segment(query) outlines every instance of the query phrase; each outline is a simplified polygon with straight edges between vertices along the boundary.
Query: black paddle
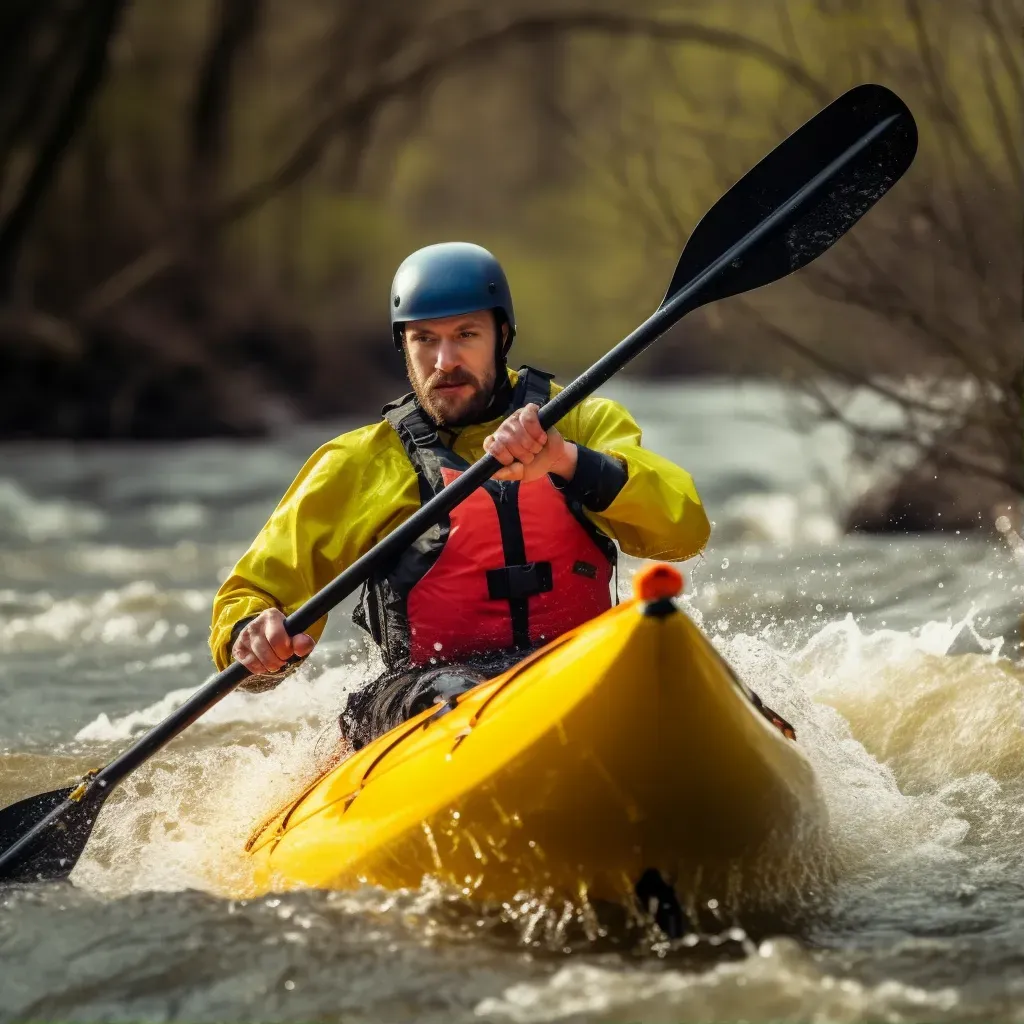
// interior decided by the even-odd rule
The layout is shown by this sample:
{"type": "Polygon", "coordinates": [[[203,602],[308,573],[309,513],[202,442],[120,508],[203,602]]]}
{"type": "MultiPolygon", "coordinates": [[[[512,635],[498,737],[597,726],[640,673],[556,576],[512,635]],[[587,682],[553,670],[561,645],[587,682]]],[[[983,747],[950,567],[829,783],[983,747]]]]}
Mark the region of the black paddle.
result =
{"type": "MultiPolygon", "coordinates": [[[[796,131],[729,190],[699,223],[684,249],[663,303],[644,323],[542,408],[538,416],[545,429],[555,424],[690,311],[709,302],[769,284],[808,264],[833,244],[902,176],[913,160],[917,145],[916,125],[909,110],[895,94],[882,86],[867,84],[847,92],[796,131]]],[[[85,778],[77,786],[24,799],[0,812],[0,882],[59,879],[68,876],[82,853],[103,802],[117,784],[233,690],[250,673],[235,662],[198,689],[186,702],[100,771],[85,778]]],[[[289,635],[303,632],[443,517],[500,468],[499,461],[488,454],[285,620],[289,635]]]]}

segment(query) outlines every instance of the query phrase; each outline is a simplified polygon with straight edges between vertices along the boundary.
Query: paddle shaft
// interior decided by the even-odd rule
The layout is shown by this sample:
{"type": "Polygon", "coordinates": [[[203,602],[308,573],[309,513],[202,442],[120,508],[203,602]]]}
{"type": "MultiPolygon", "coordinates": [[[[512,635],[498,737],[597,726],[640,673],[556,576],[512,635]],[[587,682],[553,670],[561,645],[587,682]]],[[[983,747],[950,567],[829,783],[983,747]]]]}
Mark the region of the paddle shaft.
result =
{"type": "MultiPolygon", "coordinates": [[[[654,314],[539,410],[540,424],[548,430],[694,308],[701,306],[701,292],[730,264],[740,259],[831,181],[840,170],[891,126],[898,116],[893,114],[868,131],[693,279],[664,301],[654,314]]],[[[0,855],[0,873],[30,849],[41,833],[81,800],[96,801],[96,813],[106,796],[128,775],[236,688],[251,673],[237,661],[210,679],[172,713],[86,782],[84,791],[58,805],[0,855]]],[[[304,632],[360,586],[380,567],[387,564],[497,472],[502,464],[491,455],[485,455],[374,547],[285,619],[288,635],[304,632]]]]}

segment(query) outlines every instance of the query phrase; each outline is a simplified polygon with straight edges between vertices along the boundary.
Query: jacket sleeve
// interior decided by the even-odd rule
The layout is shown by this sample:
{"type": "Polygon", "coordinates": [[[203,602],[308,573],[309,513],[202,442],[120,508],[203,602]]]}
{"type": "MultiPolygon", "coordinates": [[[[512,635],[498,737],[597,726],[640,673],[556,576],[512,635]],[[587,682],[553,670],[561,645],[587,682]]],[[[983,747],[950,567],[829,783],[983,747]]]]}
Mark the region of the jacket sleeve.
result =
{"type": "Polygon", "coordinates": [[[641,447],[641,429],[626,409],[616,402],[603,398],[589,398],[569,418],[567,436],[574,442],[618,460],[626,469],[626,481],[610,503],[598,512],[587,509],[587,514],[603,532],[616,540],[623,551],[633,556],[674,561],[692,557],[701,551],[709,538],[710,524],[690,474],[667,459],[641,447]]]}
{"type": "MultiPolygon", "coordinates": [[[[213,604],[210,647],[216,665],[221,670],[231,662],[232,628],[240,621],[275,606],[289,615],[413,512],[418,505],[416,478],[399,450],[391,442],[392,430],[381,431],[375,426],[347,434],[322,447],[306,462],[263,528],[217,592],[213,604]]],[[[326,623],[326,616],[307,631],[318,640],[326,623]]]]}

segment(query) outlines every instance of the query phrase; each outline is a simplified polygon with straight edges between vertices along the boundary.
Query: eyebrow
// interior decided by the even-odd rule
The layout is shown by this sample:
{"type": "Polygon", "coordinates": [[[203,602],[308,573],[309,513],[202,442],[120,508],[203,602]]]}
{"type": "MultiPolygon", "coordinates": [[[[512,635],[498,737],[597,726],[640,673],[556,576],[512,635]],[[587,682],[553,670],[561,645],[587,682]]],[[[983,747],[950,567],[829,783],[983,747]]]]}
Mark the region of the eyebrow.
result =
{"type": "MultiPolygon", "coordinates": [[[[481,318],[471,318],[456,323],[453,329],[457,331],[467,328],[481,329],[481,318]]],[[[437,332],[430,328],[424,327],[415,328],[409,327],[409,332],[412,336],[423,335],[435,336],[437,332]]]]}

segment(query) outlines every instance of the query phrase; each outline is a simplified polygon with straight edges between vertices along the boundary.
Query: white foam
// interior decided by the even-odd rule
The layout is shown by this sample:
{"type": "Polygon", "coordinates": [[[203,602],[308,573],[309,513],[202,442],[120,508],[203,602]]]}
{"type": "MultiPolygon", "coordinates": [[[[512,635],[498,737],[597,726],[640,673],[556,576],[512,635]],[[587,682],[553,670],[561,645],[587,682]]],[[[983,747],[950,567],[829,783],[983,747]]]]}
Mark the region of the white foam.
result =
{"type": "Polygon", "coordinates": [[[860,1021],[866,1019],[896,1019],[948,1012],[957,1006],[958,996],[954,988],[926,989],[888,980],[872,987],[852,979],[841,979],[821,970],[797,942],[781,939],[762,943],[751,956],[739,961],[722,963],[702,972],[595,965],[582,963],[562,967],[543,981],[512,984],[500,996],[483,999],[474,1009],[477,1017],[517,1022],[557,1021],[565,1018],[627,1020],[748,1020],[753,1006],[760,1020],[860,1021]]]}
{"type": "Polygon", "coordinates": [[[204,506],[193,500],[175,503],[154,505],[148,509],[148,518],[158,533],[169,534],[191,532],[202,528],[209,522],[209,513],[204,506]]]}
{"type": "Polygon", "coordinates": [[[790,548],[800,544],[824,544],[836,542],[842,534],[834,513],[824,504],[824,494],[818,488],[808,488],[802,493],[766,492],[744,493],[736,495],[724,501],[716,513],[713,537],[716,545],[735,543],[763,543],[790,548]]]}
{"type": "MultiPolygon", "coordinates": [[[[351,664],[324,670],[312,678],[307,670],[299,670],[274,689],[256,695],[237,690],[212,707],[189,729],[196,730],[209,729],[232,724],[264,725],[278,728],[287,727],[301,720],[318,721],[337,714],[345,695],[354,687],[366,682],[366,670],[351,664]]],[[[117,742],[131,739],[162,721],[203,685],[174,690],[147,707],[112,719],[103,712],[79,730],[75,737],[76,741],[117,742]]]]}
{"type": "MultiPolygon", "coordinates": [[[[233,693],[216,705],[176,741],[128,778],[104,809],[86,853],[72,876],[79,886],[110,894],[199,889],[233,896],[247,887],[250,869],[243,845],[254,826],[313,779],[338,746],[337,716],[348,690],[366,682],[365,670],[349,665],[325,670],[315,677],[303,669],[286,679],[277,689],[260,694],[233,693]]],[[[77,739],[123,742],[160,721],[194,691],[178,690],[140,711],[111,720],[103,714],[79,732],[77,739]]]]}
{"type": "Polygon", "coordinates": [[[0,616],[0,652],[46,650],[73,642],[133,645],[149,645],[161,640],[170,627],[169,619],[184,615],[190,616],[205,610],[209,604],[209,594],[195,589],[169,589],[157,586],[154,582],[142,580],[95,595],[46,601],[44,607],[27,615],[0,616]]]}
{"type": "MultiPolygon", "coordinates": [[[[874,750],[880,728],[871,701],[886,721],[893,719],[888,700],[926,669],[930,679],[959,678],[965,656],[990,667],[993,690],[974,690],[972,698],[987,706],[1008,663],[992,654],[961,656],[944,654],[958,633],[957,623],[937,623],[909,633],[863,631],[851,620],[827,624],[798,652],[776,650],[765,636],[731,635],[714,641],[740,674],[766,703],[792,722],[821,782],[830,813],[832,835],[844,886],[871,886],[920,861],[954,862],[963,856],[963,842],[972,827],[971,798],[999,801],[999,765],[982,760],[992,752],[988,743],[978,746],[982,763],[961,764],[949,761],[947,736],[931,736],[920,755],[927,769],[911,771],[898,758],[890,764],[874,750]],[[850,691],[868,703],[864,715],[844,715],[836,694],[850,691]],[[896,653],[900,670],[893,675],[891,660],[896,653]]],[[[317,736],[337,736],[336,717],[349,690],[366,682],[370,674],[362,659],[319,672],[301,670],[273,691],[257,695],[233,694],[218,704],[125,789],[129,799],[112,806],[108,848],[124,843],[117,867],[81,867],[83,883],[110,891],[136,890],[154,886],[219,888],[230,861],[232,873],[245,872],[240,847],[255,820],[295,793],[313,769],[317,736]]],[[[163,719],[194,691],[177,689],[147,707],[116,718],[100,715],[77,733],[78,741],[122,744],[163,719]]],[[[1017,777],[1024,776],[1024,756],[1016,756],[1017,777]]]]}
{"type": "Polygon", "coordinates": [[[999,642],[978,636],[970,616],[959,622],[933,622],[907,632],[893,630],[865,631],[851,617],[827,624],[797,652],[775,650],[764,635],[719,637],[715,642],[740,675],[766,703],[792,723],[823,787],[830,814],[832,839],[846,882],[866,885],[925,860],[955,862],[964,856],[962,848],[976,816],[965,813],[964,790],[1024,778],[1024,734],[1020,731],[1024,683],[1007,660],[998,656],[999,642]],[[988,653],[959,655],[948,653],[966,629],[988,653]]]}
{"type": "Polygon", "coordinates": [[[101,531],[108,521],[99,509],[84,504],[70,502],[58,499],[42,500],[33,498],[16,482],[6,479],[0,479],[0,532],[34,542],[92,535],[101,531]]]}

